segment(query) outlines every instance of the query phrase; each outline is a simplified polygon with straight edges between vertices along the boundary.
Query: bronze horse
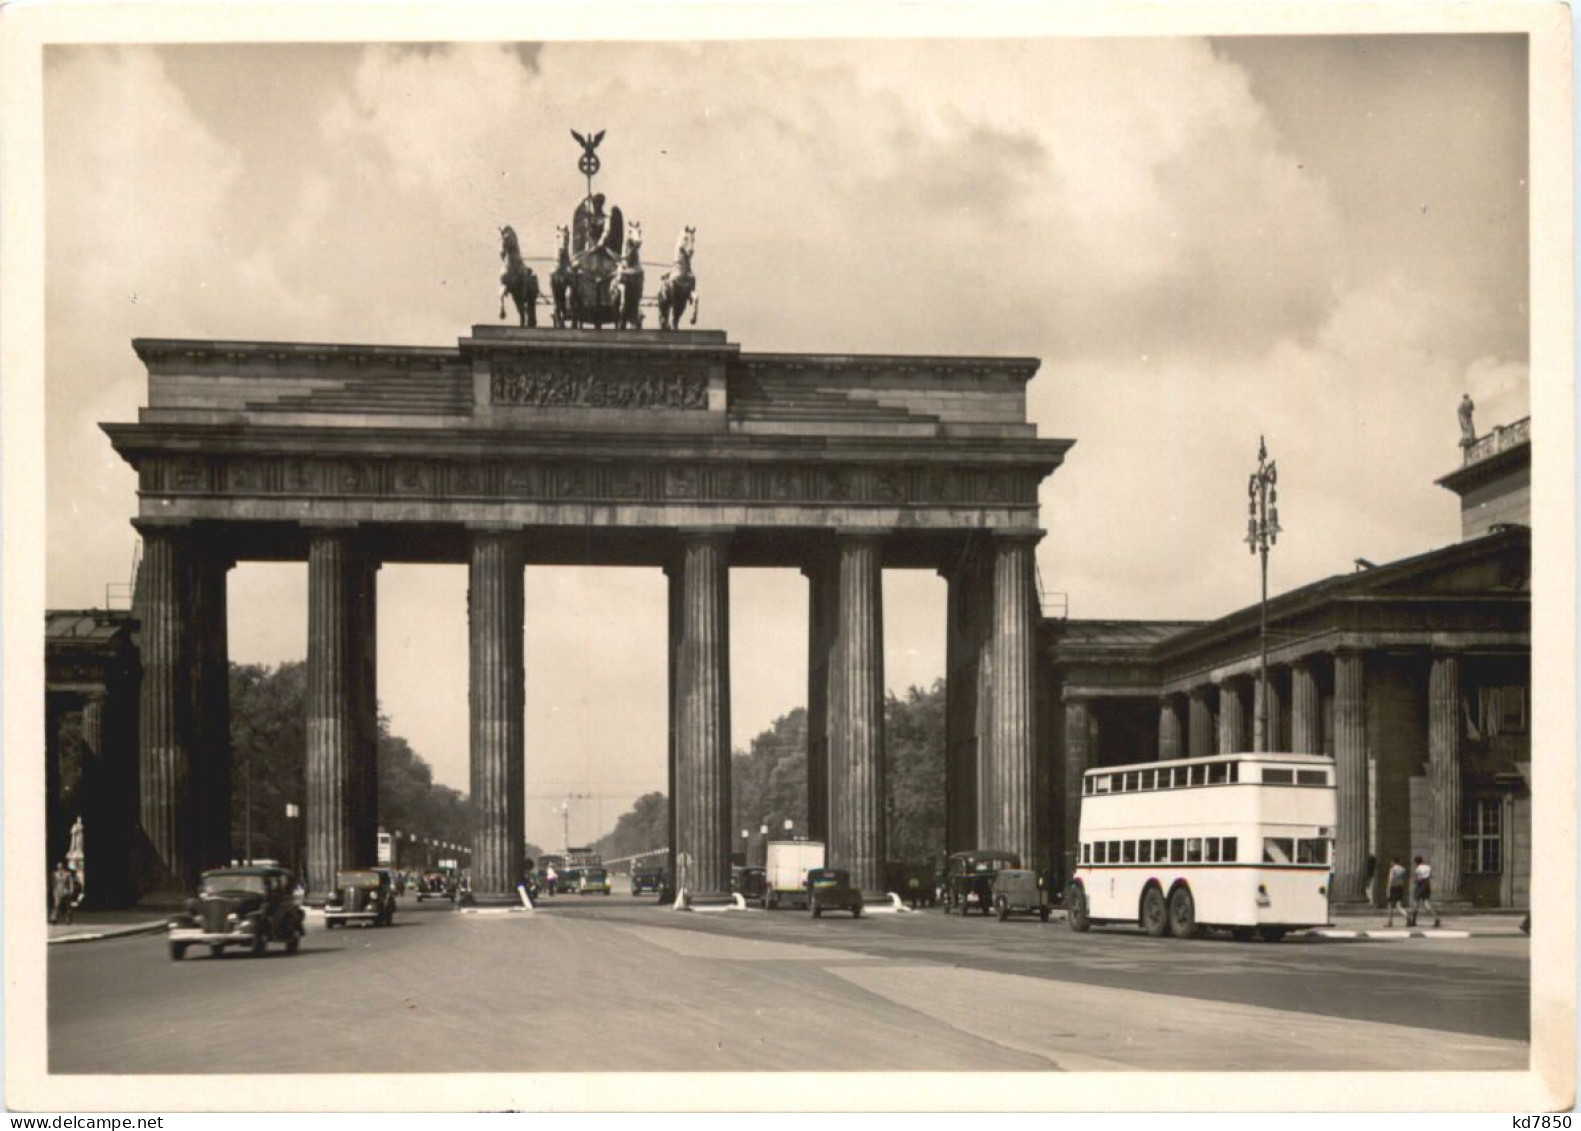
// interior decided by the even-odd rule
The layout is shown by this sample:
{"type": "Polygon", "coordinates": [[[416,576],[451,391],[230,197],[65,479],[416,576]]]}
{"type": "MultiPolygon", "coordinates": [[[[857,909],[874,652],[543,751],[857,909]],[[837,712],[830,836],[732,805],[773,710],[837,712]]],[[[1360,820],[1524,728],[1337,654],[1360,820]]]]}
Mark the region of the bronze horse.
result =
{"type": "Polygon", "coordinates": [[[642,329],[640,306],[644,283],[644,274],[640,261],[640,251],[642,236],[640,224],[635,220],[626,225],[624,249],[618,266],[609,283],[609,300],[614,313],[613,325],[615,329],[642,329]]]}
{"type": "Polygon", "coordinates": [[[557,265],[549,277],[553,300],[553,326],[558,329],[564,328],[573,316],[572,308],[575,297],[575,272],[570,255],[570,233],[568,227],[556,226],[557,249],[557,265]]]}
{"type": "Polygon", "coordinates": [[[700,303],[697,298],[696,279],[691,267],[695,246],[695,228],[687,225],[677,239],[674,264],[662,277],[657,299],[661,330],[676,330],[689,302],[692,307],[691,324],[695,326],[700,303]]]}
{"type": "Polygon", "coordinates": [[[522,258],[517,237],[512,227],[508,225],[500,229],[502,244],[500,256],[507,268],[500,278],[502,289],[500,297],[499,317],[502,321],[506,317],[504,304],[506,295],[510,296],[518,312],[519,324],[524,327],[536,327],[536,306],[539,295],[539,285],[535,274],[522,258]]]}

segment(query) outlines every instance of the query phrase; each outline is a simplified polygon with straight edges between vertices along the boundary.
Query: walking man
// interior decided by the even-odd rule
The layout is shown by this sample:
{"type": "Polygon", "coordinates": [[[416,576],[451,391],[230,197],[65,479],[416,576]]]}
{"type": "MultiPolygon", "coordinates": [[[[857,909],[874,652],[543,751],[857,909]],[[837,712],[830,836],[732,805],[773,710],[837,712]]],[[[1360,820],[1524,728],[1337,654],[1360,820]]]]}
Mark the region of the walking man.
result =
{"type": "Polygon", "coordinates": [[[1438,914],[1430,901],[1432,869],[1422,856],[1416,856],[1415,861],[1413,895],[1413,905],[1408,921],[1408,926],[1415,926],[1424,909],[1428,913],[1433,915],[1435,928],[1441,924],[1438,914]]]}
{"type": "Polygon", "coordinates": [[[66,924],[71,924],[73,920],[74,903],[76,896],[75,874],[61,860],[52,875],[51,891],[52,907],[50,923],[60,923],[63,917],[66,924]]]}
{"type": "Polygon", "coordinates": [[[1393,857],[1387,879],[1388,926],[1393,928],[1395,912],[1398,908],[1403,919],[1411,921],[1412,917],[1405,907],[1405,886],[1407,878],[1407,870],[1397,857],[1393,857]]]}

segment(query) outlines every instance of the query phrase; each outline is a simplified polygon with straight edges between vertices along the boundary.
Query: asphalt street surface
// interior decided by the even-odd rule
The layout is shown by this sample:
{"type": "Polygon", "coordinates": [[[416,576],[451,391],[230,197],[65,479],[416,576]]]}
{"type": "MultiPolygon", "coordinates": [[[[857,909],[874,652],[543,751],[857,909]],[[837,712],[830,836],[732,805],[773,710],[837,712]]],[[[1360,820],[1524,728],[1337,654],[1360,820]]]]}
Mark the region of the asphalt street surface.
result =
{"type": "Polygon", "coordinates": [[[681,913],[618,895],[554,898],[533,913],[471,915],[404,897],[392,927],[326,931],[315,916],[298,955],[193,954],[173,963],[163,937],[145,936],[50,948],[48,1050],[52,1073],[106,1073],[904,1070],[1174,1070],[1489,1069],[1525,1067],[1528,1054],[1528,943],[1523,937],[1379,942],[1290,938],[1280,943],[1158,939],[1117,927],[1076,935],[1060,921],[947,916],[940,912],[812,919],[804,911],[681,913]]]}

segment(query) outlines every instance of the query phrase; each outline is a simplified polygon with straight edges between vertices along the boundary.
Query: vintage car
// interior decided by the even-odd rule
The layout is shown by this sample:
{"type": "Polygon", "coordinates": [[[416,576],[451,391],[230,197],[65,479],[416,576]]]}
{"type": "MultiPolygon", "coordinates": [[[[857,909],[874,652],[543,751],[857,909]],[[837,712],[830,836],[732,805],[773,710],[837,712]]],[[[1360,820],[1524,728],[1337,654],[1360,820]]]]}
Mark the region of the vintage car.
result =
{"type": "Polygon", "coordinates": [[[456,891],[456,876],[447,870],[430,870],[424,872],[416,884],[416,898],[419,903],[434,899],[449,901],[454,899],[456,891]]]}
{"type": "Polygon", "coordinates": [[[886,865],[886,890],[894,894],[913,909],[936,906],[938,895],[934,866],[926,863],[891,862],[886,865]]]}
{"type": "Polygon", "coordinates": [[[849,911],[854,918],[861,918],[863,911],[863,898],[860,890],[852,886],[849,872],[841,869],[815,868],[807,872],[807,884],[811,916],[818,919],[825,911],[838,910],[849,911]]]}
{"type": "Polygon", "coordinates": [[[976,850],[955,853],[947,859],[945,875],[945,913],[956,909],[964,916],[974,907],[986,916],[992,905],[992,890],[995,877],[1001,869],[1019,869],[1022,864],[1018,855],[999,850],[976,850]]]}
{"type": "Polygon", "coordinates": [[[601,867],[573,867],[563,883],[563,890],[579,895],[593,894],[611,895],[612,882],[607,870],[601,867]]]}
{"type": "Polygon", "coordinates": [[[1016,868],[1003,868],[996,875],[991,888],[992,906],[999,919],[1003,922],[1013,914],[1035,914],[1046,923],[1052,910],[1045,884],[1040,876],[1031,870],[1016,868]]]}
{"type": "Polygon", "coordinates": [[[767,894],[766,872],[765,868],[757,866],[732,867],[731,882],[731,892],[740,894],[745,901],[766,902],[767,894]]]}
{"type": "Polygon", "coordinates": [[[647,893],[659,893],[665,887],[665,876],[664,869],[659,867],[646,867],[633,870],[631,874],[631,892],[633,896],[647,893]]]}
{"type": "Polygon", "coordinates": [[[325,928],[330,929],[354,922],[377,926],[387,926],[392,922],[396,907],[396,898],[392,879],[387,869],[348,869],[337,873],[335,886],[324,904],[325,928]]]}
{"type": "Polygon", "coordinates": [[[183,913],[169,920],[168,941],[171,959],[181,961],[189,946],[204,945],[217,957],[228,946],[247,947],[254,956],[262,956],[271,941],[282,943],[287,953],[296,953],[305,930],[305,915],[293,898],[295,879],[289,871],[272,867],[244,867],[205,871],[200,880],[197,895],[188,901],[183,913]]]}

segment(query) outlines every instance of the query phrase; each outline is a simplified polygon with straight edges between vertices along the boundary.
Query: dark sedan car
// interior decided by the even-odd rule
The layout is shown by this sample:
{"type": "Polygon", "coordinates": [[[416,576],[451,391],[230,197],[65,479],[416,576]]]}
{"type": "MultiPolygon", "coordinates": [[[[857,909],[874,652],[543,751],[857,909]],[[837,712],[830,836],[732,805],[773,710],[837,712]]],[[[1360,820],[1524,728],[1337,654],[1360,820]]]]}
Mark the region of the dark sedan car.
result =
{"type": "Polygon", "coordinates": [[[326,900],[324,910],[326,930],[354,922],[377,926],[391,925],[396,907],[394,888],[389,872],[383,869],[356,869],[337,872],[335,887],[326,900]]]}
{"type": "Polygon", "coordinates": [[[945,911],[958,910],[964,917],[973,907],[985,916],[991,911],[994,879],[1002,869],[1020,869],[1021,861],[1017,854],[1000,850],[976,850],[956,853],[948,858],[945,877],[945,911]]]}
{"type": "Polygon", "coordinates": [[[665,887],[665,876],[663,868],[641,868],[633,870],[631,877],[631,892],[633,896],[647,893],[659,893],[665,887]]]}
{"type": "Polygon", "coordinates": [[[826,868],[813,868],[807,872],[807,886],[809,893],[809,904],[812,917],[819,918],[825,911],[838,910],[849,911],[853,918],[861,918],[863,911],[863,898],[860,890],[852,886],[849,871],[826,868]]]}
{"type": "Polygon", "coordinates": [[[262,956],[271,940],[282,944],[287,953],[296,953],[305,930],[305,915],[294,899],[295,878],[285,869],[265,867],[217,869],[202,875],[196,897],[187,902],[184,913],[169,920],[168,941],[171,959],[182,960],[189,946],[204,945],[217,957],[228,946],[247,947],[254,956],[262,956]]]}
{"type": "Polygon", "coordinates": [[[731,892],[740,894],[744,900],[762,902],[766,900],[767,892],[766,871],[762,866],[732,867],[731,884],[731,892]]]}
{"type": "Polygon", "coordinates": [[[1052,910],[1045,884],[1035,872],[1026,869],[1004,868],[998,872],[991,889],[993,909],[1002,922],[1014,914],[1037,914],[1045,923],[1049,918],[1052,910]]]}

